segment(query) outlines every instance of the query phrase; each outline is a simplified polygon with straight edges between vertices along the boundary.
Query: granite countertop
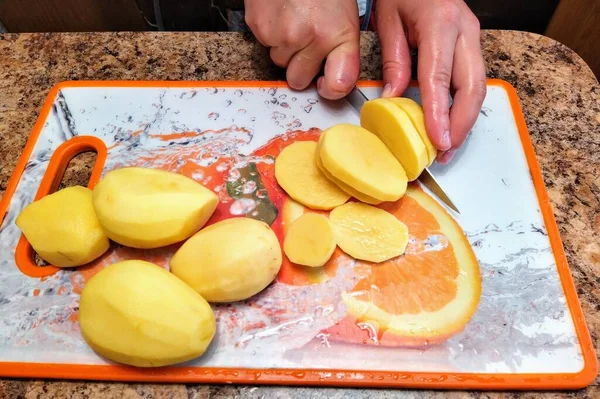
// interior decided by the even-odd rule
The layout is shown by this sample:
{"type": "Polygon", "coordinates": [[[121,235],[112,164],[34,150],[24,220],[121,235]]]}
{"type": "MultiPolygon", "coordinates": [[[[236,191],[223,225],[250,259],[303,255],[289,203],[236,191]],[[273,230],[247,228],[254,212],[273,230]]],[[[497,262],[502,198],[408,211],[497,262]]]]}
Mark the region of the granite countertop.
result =
{"type": "MultiPolygon", "coordinates": [[[[517,89],[558,223],[579,296],[597,353],[600,353],[600,129],[600,85],[585,62],[570,49],[548,38],[529,33],[506,31],[483,31],[482,42],[488,77],[507,80],[517,89]]],[[[59,81],[88,79],[187,80],[272,80],[285,78],[283,72],[271,64],[266,51],[250,36],[230,33],[145,33],[48,34],[0,34],[0,189],[3,193],[43,102],[50,88],[59,81]]],[[[335,398],[392,397],[429,398],[445,397],[458,398],[549,397],[573,397],[573,393],[556,393],[538,394],[455,392],[372,390],[321,388],[256,387],[70,382],[31,380],[0,380],[0,397],[46,397],[157,398],[296,397],[335,398]]],[[[375,35],[364,33],[361,42],[361,79],[380,79],[380,53],[375,35]]],[[[69,178],[79,182],[89,170],[89,164],[84,159],[74,166],[69,178]]],[[[600,397],[600,378],[592,386],[575,394],[584,397],[600,397]]]]}

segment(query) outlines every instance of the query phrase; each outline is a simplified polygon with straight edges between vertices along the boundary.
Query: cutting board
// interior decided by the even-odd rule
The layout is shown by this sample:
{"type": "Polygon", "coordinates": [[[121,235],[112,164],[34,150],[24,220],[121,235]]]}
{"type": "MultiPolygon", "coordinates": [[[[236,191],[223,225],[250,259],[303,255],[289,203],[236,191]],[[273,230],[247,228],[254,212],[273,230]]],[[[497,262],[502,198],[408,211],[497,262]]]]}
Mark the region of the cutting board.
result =
{"type": "MultiPolygon", "coordinates": [[[[218,319],[218,333],[205,356],[181,365],[157,369],[138,369],[114,364],[96,355],[83,341],[77,321],[79,294],[86,281],[104,265],[125,258],[144,258],[167,268],[172,248],[140,252],[115,246],[99,262],[76,270],[61,270],[51,266],[36,266],[31,248],[13,222],[24,206],[56,189],[69,160],[82,151],[98,152],[89,187],[110,169],[131,165],[163,168],[186,174],[212,188],[224,199],[226,190],[210,181],[228,168],[222,157],[246,161],[275,139],[292,140],[302,134],[313,134],[336,123],[359,123],[358,114],[343,100],[334,102],[322,100],[313,88],[298,93],[280,82],[68,82],[57,85],[49,94],[0,205],[3,220],[0,235],[0,376],[22,377],[144,381],[444,388],[471,389],[566,389],[590,385],[597,372],[596,360],[539,168],[514,89],[504,81],[490,80],[484,105],[471,135],[450,165],[431,169],[462,213],[452,215],[464,231],[477,257],[482,277],[482,295],[475,314],[462,331],[440,342],[412,347],[379,344],[375,333],[361,342],[343,342],[325,332],[346,314],[339,298],[344,288],[338,273],[309,284],[291,285],[278,280],[252,301],[213,307],[218,319]]],[[[381,95],[378,81],[359,84],[370,99],[381,95]]],[[[227,211],[234,215],[247,214],[244,201],[232,201],[227,211]]],[[[404,95],[420,101],[418,89],[412,86],[404,95]]]]}

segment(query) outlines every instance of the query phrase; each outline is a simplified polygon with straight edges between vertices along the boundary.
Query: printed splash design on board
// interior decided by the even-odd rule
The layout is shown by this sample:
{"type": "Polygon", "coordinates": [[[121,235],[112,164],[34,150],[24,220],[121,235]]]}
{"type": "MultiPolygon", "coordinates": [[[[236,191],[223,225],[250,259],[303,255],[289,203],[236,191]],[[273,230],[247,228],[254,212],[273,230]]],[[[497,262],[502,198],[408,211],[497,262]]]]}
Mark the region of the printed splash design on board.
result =
{"type": "MultiPolygon", "coordinates": [[[[215,306],[219,327],[219,345],[240,347],[272,335],[282,339],[298,340],[298,330],[306,330],[302,334],[307,343],[317,339],[325,345],[336,341],[346,343],[391,346],[424,346],[442,342],[463,329],[475,311],[480,296],[480,279],[478,266],[469,244],[458,225],[454,223],[441,207],[415,185],[406,197],[397,202],[379,206],[408,224],[411,237],[406,254],[396,259],[378,264],[356,261],[337,249],[330,261],[322,268],[310,268],[292,264],[286,257],[276,282],[261,294],[244,303],[215,306]],[[462,303],[451,305],[457,296],[468,296],[462,303]],[[446,215],[445,225],[435,218],[441,214],[446,215]],[[455,236],[454,241],[446,236],[446,230],[455,236]],[[468,285],[458,283],[465,276],[468,285]],[[453,251],[457,243],[462,251],[453,251]],[[310,321],[303,315],[312,315],[310,321]]],[[[177,172],[198,181],[218,194],[221,202],[207,225],[232,217],[244,216],[258,219],[270,224],[282,244],[287,226],[302,213],[313,211],[294,202],[279,187],[274,176],[274,162],[281,150],[295,141],[318,140],[321,130],[293,131],[277,136],[247,156],[239,154],[236,149],[252,140],[250,130],[235,125],[223,129],[150,136],[159,146],[148,149],[122,141],[111,147],[109,159],[115,160],[104,171],[127,166],[158,168],[177,172]]],[[[166,267],[175,248],[146,251],[118,247],[83,273],[74,272],[72,281],[78,292],[86,280],[106,265],[124,259],[141,258],[166,267]]]]}

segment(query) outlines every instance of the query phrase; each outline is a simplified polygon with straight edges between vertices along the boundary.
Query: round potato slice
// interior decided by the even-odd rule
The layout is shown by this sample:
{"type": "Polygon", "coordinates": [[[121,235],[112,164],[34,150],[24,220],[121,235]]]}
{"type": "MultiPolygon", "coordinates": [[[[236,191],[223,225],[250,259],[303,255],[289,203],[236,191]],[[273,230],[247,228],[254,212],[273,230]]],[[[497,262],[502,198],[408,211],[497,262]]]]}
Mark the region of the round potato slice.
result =
{"type": "Polygon", "coordinates": [[[293,222],[290,226],[284,241],[284,252],[291,262],[304,266],[315,267],[323,266],[327,262],[334,252],[336,245],[333,232],[328,219],[323,215],[315,213],[305,213],[293,222]]]}
{"type": "Polygon", "coordinates": [[[310,208],[320,210],[329,210],[346,202],[351,197],[327,178],[317,167],[314,160],[317,146],[317,142],[309,141],[300,141],[287,146],[276,159],[275,166],[275,176],[278,183],[292,199],[310,208]]]}
{"type": "Polygon", "coordinates": [[[415,128],[408,115],[404,110],[388,99],[379,98],[365,103],[361,110],[361,126],[379,137],[385,144],[401,164],[405,171],[409,181],[415,180],[429,163],[429,159],[426,147],[421,137],[415,128]]]}
{"type": "Polygon", "coordinates": [[[381,209],[365,204],[355,202],[343,205],[333,210],[330,214],[330,221],[333,228],[337,245],[345,252],[356,259],[374,262],[382,262],[403,254],[407,246],[409,237],[407,226],[389,213],[381,209]]]}
{"type": "Polygon", "coordinates": [[[320,137],[319,156],[324,167],[332,176],[363,194],[380,201],[396,201],[407,191],[407,179],[406,174],[400,163],[381,140],[374,134],[361,127],[349,124],[339,124],[326,129],[320,137]]]}
{"type": "Polygon", "coordinates": [[[340,188],[348,194],[362,202],[369,204],[376,205],[382,203],[383,201],[378,200],[362,193],[356,190],[333,176],[326,170],[321,161],[319,154],[320,151],[318,147],[315,156],[315,161],[317,166],[322,173],[330,180],[334,183],[340,188]]]}
{"type": "Polygon", "coordinates": [[[429,166],[435,161],[437,154],[437,149],[431,142],[427,134],[427,131],[425,125],[423,109],[419,104],[410,98],[402,97],[388,99],[404,110],[407,114],[425,145],[428,155],[429,160],[428,165],[429,166]]]}

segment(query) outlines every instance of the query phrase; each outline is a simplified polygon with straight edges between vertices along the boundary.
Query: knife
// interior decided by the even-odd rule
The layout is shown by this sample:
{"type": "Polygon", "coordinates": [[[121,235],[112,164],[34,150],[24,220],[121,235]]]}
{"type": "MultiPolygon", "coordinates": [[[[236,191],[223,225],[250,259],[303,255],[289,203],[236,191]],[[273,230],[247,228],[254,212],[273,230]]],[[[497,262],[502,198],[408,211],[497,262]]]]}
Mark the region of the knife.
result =
{"type": "MultiPolygon", "coordinates": [[[[458,209],[450,199],[428,168],[425,169],[417,179],[426,187],[440,200],[447,206],[455,212],[460,214],[458,209]]],[[[359,88],[355,87],[346,97],[346,99],[355,110],[360,113],[360,111],[365,102],[369,100],[359,88]]]]}

